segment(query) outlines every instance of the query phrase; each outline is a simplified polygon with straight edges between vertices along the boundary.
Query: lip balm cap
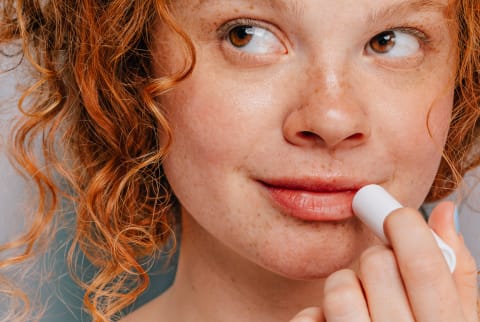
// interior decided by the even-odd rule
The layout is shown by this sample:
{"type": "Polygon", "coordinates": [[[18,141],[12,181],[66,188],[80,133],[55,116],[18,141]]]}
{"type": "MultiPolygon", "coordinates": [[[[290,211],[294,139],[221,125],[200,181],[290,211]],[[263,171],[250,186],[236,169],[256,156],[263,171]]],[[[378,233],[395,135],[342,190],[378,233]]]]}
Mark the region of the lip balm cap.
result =
{"type": "Polygon", "coordinates": [[[363,187],[357,192],[353,199],[352,207],[354,212],[362,221],[365,224],[386,244],[390,244],[384,234],[383,225],[385,218],[393,211],[402,207],[403,206],[384,189],[378,185],[372,184],[363,187]]]}

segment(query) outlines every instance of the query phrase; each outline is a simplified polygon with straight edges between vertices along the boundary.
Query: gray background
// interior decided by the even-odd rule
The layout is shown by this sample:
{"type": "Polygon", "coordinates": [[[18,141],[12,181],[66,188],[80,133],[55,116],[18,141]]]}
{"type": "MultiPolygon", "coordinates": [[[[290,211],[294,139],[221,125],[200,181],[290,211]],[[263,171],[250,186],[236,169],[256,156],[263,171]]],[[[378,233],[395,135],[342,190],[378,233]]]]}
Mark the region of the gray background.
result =
{"type": "MultiPolygon", "coordinates": [[[[0,243],[7,241],[21,229],[27,203],[32,201],[28,194],[28,186],[14,171],[6,158],[4,141],[10,127],[12,118],[16,115],[15,101],[16,91],[16,84],[19,79],[23,80],[24,76],[20,70],[16,72],[0,75],[0,100],[2,109],[0,111],[0,243]]],[[[81,291],[76,288],[66,273],[63,257],[63,249],[59,246],[46,260],[49,264],[48,269],[53,273],[51,282],[42,284],[39,289],[50,298],[47,313],[43,321],[55,322],[78,321],[88,321],[87,317],[81,313],[80,307],[81,291]]],[[[480,171],[476,171],[467,176],[466,185],[462,190],[463,201],[458,207],[460,229],[478,262],[480,262],[480,247],[478,229],[480,225],[480,188],[476,187],[476,182],[480,181],[479,177],[480,171]]],[[[153,277],[153,287],[140,301],[139,305],[155,296],[168,286],[174,275],[174,267],[164,275],[158,274],[153,277]]],[[[11,60],[7,61],[0,57],[0,70],[12,64],[11,60]]],[[[61,232],[57,239],[61,240],[67,232],[61,232]]],[[[161,261],[157,267],[161,267],[161,261]]]]}

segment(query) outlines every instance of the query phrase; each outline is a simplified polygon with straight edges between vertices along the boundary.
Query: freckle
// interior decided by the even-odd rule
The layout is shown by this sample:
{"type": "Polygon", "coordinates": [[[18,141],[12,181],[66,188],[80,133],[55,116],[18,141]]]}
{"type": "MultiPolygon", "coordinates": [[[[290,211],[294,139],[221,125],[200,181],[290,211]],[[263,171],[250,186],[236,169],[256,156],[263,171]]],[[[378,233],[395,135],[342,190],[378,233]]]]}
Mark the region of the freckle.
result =
{"type": "Polygon", "coordinates": [[[250,5],[250,9],[253,10],[255,9],[255,6],[254,5],[250,5]]]}
{"type": "Polygon", "coordinates": [[[238,11],[240,10],[236,8],[234,11],[236,13],[240,12],[238,11]]]}

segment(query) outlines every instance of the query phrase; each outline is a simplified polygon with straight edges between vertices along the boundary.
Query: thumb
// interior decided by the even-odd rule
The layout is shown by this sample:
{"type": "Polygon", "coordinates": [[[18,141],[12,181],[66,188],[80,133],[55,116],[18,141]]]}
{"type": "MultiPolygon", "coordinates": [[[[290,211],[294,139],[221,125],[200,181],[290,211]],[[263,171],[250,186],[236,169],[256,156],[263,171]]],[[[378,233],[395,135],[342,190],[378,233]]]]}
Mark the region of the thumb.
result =
{"type": "Polygon", "coordinates": [[[429,225],[455,252],[457,259],[457,264],[453,276],[462,305],[464,313],[469,322],[478,321],[477,304],[478,299],[477,284],[477,270],[475,261],[465,244],[463,238],[456,232],[454,220],[455,205],[451,202],[442,202],[434,208],[429,219],[429,225]]]}
{"type": "Polygon", "coordinates": [[[305,309],[300,312],[292,319],[288,322],[326,322],[322,311],[320,307],[312,307],[305,309]]]}

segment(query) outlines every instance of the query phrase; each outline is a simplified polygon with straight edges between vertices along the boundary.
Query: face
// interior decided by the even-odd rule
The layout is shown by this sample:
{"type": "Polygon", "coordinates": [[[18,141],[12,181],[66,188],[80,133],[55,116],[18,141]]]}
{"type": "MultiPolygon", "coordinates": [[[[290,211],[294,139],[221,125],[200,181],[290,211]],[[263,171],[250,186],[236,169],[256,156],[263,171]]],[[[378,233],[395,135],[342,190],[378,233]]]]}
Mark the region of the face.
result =
{"type": "MultiPolygon", "coordinates": [[[[231,256],[287,277],[305,279],[326,276],[341,267],[353,266],[363,248],[377,241],[351,212],[352,194],[366,183],[381,184],[404,204],[416,208],[420,206],[435,176],[448,130],[452,106],[456,58],[454,29],[448,16],[447,1],[337,0],[260,1],[238,0],[176,1],[173,10],[180,24],[192,39],[197,49],[197,64],[191,76],[161,101],[173,128],[174,142],[164,164],[165,173],[181,205],[184,222],[196,228],[192,235],[205,236],[199,243],[210,243],[206,251],[217,248],[231,256]]],[[[158,75],[181,68],[183,61],[181,47],[168,30],[160,26],[156,35],[158,42],[158,75]]]]}

